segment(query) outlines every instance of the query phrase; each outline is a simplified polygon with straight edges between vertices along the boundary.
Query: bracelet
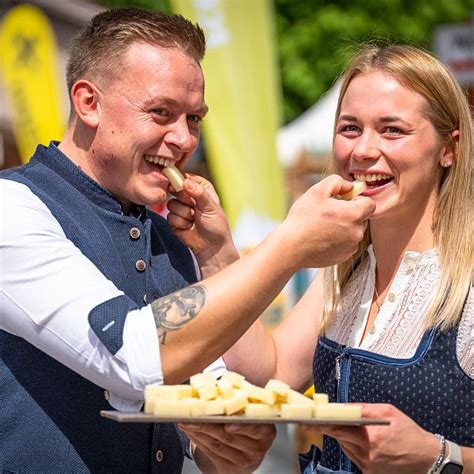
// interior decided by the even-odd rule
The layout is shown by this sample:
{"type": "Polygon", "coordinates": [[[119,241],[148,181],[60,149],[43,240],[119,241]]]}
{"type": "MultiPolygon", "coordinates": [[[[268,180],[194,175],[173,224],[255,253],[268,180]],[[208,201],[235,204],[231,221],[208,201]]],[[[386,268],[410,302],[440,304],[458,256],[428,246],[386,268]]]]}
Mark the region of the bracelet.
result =
{"type": "Polygon", "coordinates": [[[435,436],[439,439],[440,443],[440,449],[439,454],[437,458],[428,472],[428,474],[436,474],[444,459],[446,454],[446,440],[443,436],[439,434],[435,434],[435,436]]]}

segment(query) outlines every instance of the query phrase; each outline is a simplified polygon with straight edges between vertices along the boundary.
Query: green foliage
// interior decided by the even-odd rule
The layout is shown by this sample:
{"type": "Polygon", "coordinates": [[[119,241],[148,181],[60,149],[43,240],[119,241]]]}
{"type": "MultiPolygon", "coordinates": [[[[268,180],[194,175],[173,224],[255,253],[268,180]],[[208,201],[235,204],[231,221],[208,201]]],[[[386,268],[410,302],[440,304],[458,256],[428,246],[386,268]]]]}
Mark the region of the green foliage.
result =
{"type": "Polygon", "coordinates": [[[171,8],[169,0],[101,0],[100,3],[107,7],[112,7],[128,5],[132,5],[150,9],[155,10],[166,12],[171,12],[171,8]]]}
{"type": "MultiPolygon", "coordinates": [[[[334,82],[357,45],[363,42],[378,40],[408,43],[431,49],[434,29],[437,25],[452,23],[468,20],[474,13],[474,0],[294,0],[273,0],[275,5],[278,50],[284,101],[283,108],[285,122],[293,120],[318,100],[320,96],[328,90],[334,82]]],[[[131,4],[171,12],[170,0],[102,0],[103,5],[112,6],[131,4]]],[[[246,2],[259,0],[232,0],[242,2],[243,7],[246,2]]]]}
{"type": "Polygon", "coordinates": [[[437,25],[465,21],[474,13],[474,0],[380,0],[275,0],[279,58],[284,99],[284,112],[285,122],[294,119],[314,103],[325,92],[330,88],[357,45],[363,42],[378,40],[408,43],[431,49],[434,29],[437,25]]]}

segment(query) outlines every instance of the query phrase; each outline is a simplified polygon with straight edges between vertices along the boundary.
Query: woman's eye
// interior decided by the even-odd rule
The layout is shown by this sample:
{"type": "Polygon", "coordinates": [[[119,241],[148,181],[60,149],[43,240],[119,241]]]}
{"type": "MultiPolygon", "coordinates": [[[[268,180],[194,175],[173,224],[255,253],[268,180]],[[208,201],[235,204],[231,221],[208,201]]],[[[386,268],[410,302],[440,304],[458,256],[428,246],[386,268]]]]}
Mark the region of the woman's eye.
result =
{"type": "Polygon", "coordinates": [[[357,132],[359,131],[359,127],[355,126],[357,125],[350,124],[346,124],[348,125],[341,125],[339,129],[339,132],[357,132]]]}
{"type": "Polygon", "coordinates": [[[385,130],[387,133],[392,134],[401,134],[402,132],[400,128],[393,126],[388,126],[385,130]]]}

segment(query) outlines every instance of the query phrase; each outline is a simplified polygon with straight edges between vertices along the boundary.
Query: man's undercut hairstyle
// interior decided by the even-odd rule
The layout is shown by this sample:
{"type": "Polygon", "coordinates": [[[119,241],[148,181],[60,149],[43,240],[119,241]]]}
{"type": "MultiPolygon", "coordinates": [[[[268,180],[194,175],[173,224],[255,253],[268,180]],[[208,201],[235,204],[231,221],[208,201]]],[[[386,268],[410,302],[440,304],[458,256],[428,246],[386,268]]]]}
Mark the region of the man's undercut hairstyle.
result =
{"type": "Polygon", "coordinates": [[[66,74],[67,84],[69,93],[75,82],[82,78],[91,79],[101,75],[107,75],[117,71],[121,64],[121,59],[129,46],[135,42],[142,42],[160,47],[181,49],[198,63],[203,59],[206,47],[205,37],[201,28],[180,15],[148,10],[136,7],[118,7],[100,13],[93,17],[90,22],[72,41],[69,48],[69,57],[66,74]]]}

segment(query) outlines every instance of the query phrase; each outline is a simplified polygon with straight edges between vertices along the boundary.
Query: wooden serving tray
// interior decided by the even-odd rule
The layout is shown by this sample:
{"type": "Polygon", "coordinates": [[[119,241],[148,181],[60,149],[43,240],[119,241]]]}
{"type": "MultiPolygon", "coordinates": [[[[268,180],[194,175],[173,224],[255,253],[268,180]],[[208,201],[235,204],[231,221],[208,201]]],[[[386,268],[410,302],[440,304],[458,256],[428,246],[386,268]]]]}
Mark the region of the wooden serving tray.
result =
{"type": "Polygon", "coordinates": [[[364,418],[357,420],[328,419],[310,418],[284,418],[280,417],[262,418],[252,418],[238,415],[222,416],[215,415],[211,416],[190,417],[172,417],[156,416],[139,412],[123,412],[112,410],[101,410],[101,416],[121,423],[159,423],[163,422],[196,424],[197,423],[217,423],[232,424],[236,423],[259,424],[283,424],[291,423],[311,425],[332,426],[338,425],[349,426],[378,425],[390,425],[389,420],[364,418]]]}

